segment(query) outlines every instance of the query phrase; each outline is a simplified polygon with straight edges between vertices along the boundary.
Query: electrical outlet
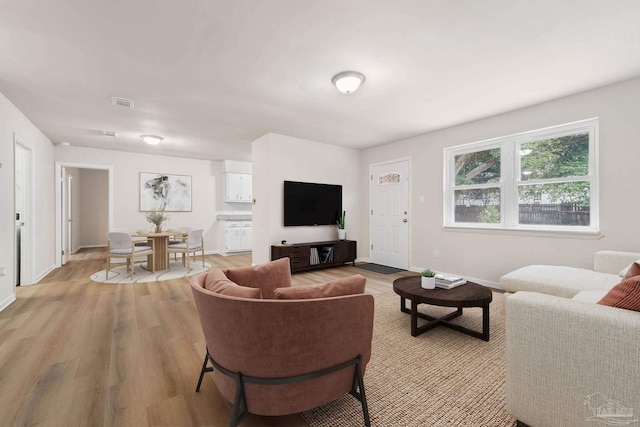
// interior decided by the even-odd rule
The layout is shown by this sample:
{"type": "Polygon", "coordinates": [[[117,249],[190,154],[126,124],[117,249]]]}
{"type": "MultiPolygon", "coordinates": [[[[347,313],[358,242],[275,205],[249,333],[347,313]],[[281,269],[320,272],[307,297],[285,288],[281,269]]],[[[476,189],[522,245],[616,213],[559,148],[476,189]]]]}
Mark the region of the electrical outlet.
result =
{"type": "Polygon", "coordinates": [[[434,258],[438,258],[439,256],[439,251],[438,249],[434,249],[433,252],[433,256],[434,258]]]}

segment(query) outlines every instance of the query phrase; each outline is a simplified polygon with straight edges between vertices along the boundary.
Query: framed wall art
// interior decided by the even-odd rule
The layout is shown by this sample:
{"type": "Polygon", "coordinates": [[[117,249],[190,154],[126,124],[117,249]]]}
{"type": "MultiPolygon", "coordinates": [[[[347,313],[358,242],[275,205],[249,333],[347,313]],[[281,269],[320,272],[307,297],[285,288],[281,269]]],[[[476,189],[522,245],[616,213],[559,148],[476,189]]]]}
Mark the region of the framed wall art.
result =
{"type": "Polygon", "coordinates": [[[192,177],[187,175],[175,175],[169,174],[140,172],[140,211],[144,212],[154,210],[172,212],[188,212],[192,211],[192,177]]]}

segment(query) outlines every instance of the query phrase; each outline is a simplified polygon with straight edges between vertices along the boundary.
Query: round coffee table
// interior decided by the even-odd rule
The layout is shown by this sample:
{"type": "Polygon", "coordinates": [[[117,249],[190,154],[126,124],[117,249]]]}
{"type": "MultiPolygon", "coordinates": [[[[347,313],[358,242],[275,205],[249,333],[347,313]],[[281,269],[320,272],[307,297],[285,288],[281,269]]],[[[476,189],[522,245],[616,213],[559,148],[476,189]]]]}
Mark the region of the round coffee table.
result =
{"type": "Polygon", "coordinates": [[[411,315],[411,335],[415,337],[438,325],[444,326],[487,341],[489,340],[489,306],[492,300],[492,291],[488,288],[472,282],[450,289],[435,288],[430,290],[421,288],[421,276],[410,276],[397,279],[393,282],[393,289],[401,298],[401,311],[411,315]],[[483,311],[483,320],[482,331],[476,331],[457,324],[453,324],[448,321],[461,315],[464,307],[480,307],[483,311]],[[435,317],[419,312],[417,307],[421,304],[449,307],[456,307],[457,310],[441,317],[435,317]],[[418,318],[428,320],[426,324],[418,326],[418,318]],[[411,309],[406,308],[406,299],[411,300],[411,309]]]}

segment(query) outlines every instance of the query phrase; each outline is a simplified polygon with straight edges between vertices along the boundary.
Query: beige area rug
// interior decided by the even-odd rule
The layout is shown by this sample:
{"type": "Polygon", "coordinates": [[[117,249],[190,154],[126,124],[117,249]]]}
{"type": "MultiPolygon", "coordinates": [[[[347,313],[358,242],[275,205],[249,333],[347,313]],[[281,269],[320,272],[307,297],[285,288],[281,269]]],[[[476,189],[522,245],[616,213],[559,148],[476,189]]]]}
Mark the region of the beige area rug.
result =
{"type": "MultiPolygon", "coordinates": [[[[372,427],[472,426],[485,427],[515,426],[516,421],[505,411],[505,295],[495,292],[490,308],[490,341],[486,342],[447,328],[439,326],[415,338],[410,336],[410,315],[400,312],[400,297],[393,292],[388,292],[375,297],[375,314],[371,361],[368,365],[364,379],[372,427]]],[[[351,396],[347,395],[329,404],[304,413],[303,416],[312,427],[363,426],[361,403],[351,396]]],[[[480,330],[482,313],[481,308],[466,308],[456,322],[480,330]]],[[[456,310],[422,305],[419,309],[433,315],[456,310]]]]}
{"type": "Polygon", "coordinates": [[[133,279],[130,278],[125,265],[121,264],[111,268],[108,280],[106,278],[106,270],[99,271],[91,275],[90,279],[96,282],[113,284],[151,282],[176,279],[191,276],[201,273],[210,269],[212,265],[205,262],[205,267],[202,266],[202,261],[190,262],[191,272],[187,268],[182,266],[182,261],[177,261],[170,261],[170,270],[160,270],[153,272],[146,270],[139,264],[135,264],[133,279]]]}

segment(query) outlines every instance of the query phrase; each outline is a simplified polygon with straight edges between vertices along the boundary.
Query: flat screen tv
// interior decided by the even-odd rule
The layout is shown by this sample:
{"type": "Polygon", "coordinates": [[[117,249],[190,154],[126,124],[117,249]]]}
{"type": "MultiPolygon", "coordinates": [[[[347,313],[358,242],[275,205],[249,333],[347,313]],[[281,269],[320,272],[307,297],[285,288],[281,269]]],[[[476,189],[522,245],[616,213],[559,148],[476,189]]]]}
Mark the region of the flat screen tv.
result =
{"type": "Polygon", "coordinates": [[[284,181],[284,226],[303,226],[326,225],[335,225],[342,212],[342,186],[338,185],[311,183],[290,181],[284,181]]]}

